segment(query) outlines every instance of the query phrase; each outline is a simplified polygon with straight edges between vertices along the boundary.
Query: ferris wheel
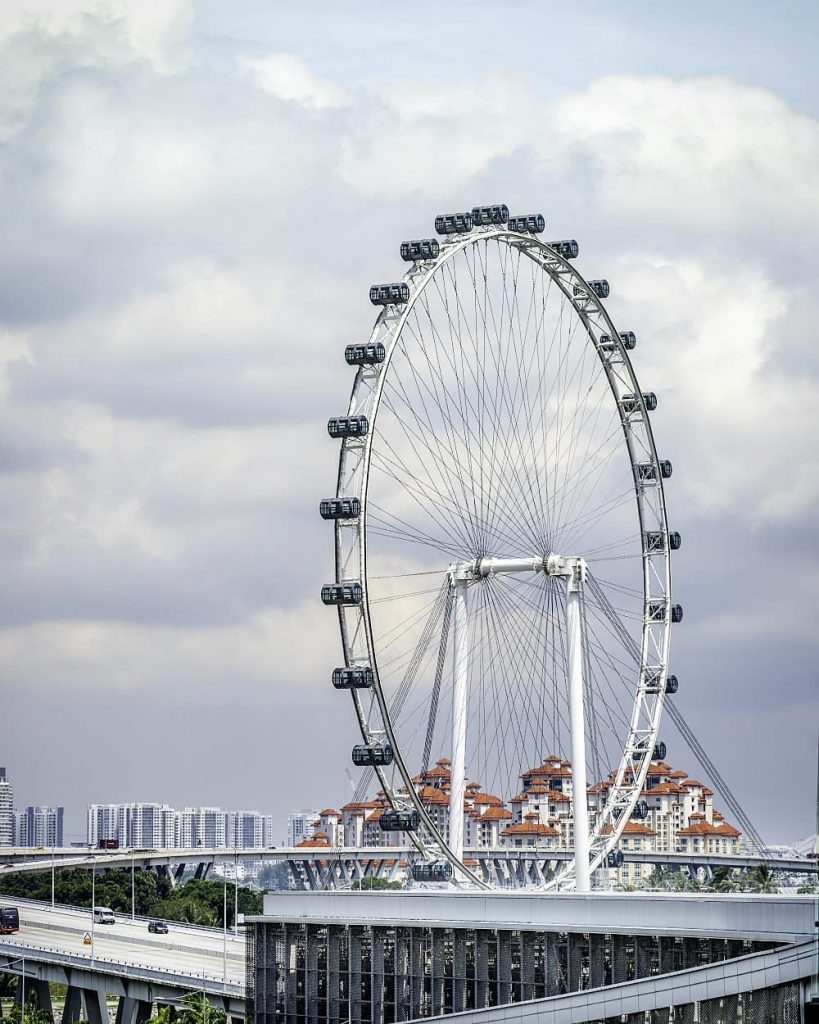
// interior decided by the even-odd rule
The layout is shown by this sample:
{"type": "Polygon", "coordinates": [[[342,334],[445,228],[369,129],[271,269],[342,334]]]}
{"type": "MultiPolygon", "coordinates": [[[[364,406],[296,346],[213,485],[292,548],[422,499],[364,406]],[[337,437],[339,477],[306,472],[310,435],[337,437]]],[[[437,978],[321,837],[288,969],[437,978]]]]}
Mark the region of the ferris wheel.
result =
{"type": "Polygon", "coordinates": [[[484,885],[463,852],[466,789],[510,797],[525,772],[551,755],[570,765],[575,861],[563,861],[550,885],[589,890],[591,874],[613,854],[626,821],[646,814],[640,795],[651,760],[665,755],[658,733],[665,695],[678,685],[668,673],[670,626],[682,618],[681,606],[672,604],[670,555],[681,539],[668,529],[663,487],[672,465],[657,455],[649,416],[657,397],[640,389],[631,360],[635,333],[617,331],[602,301],[610,292],[606,280],[583,278],[571,263],[579,254],[576,240],[541,241],[543,215],[510,216],[505,205],[436,217],[436,237],[403,242],[399,253],[409,266],[401,281],[372,286],[369,300],[381,309],[366,343],[347,345],[344,355],[356,372],[346,413],[329,419],[328,433],[341,441],[336,497],[323,500],[319,511],[335,526],[335,581],[322,588],[322,601],[338,608],[344,663],[333,671],[333,686],[350,692],[363,740],[352,751],[353,763],[373,771],[389,805],[379,816],[384,831],[405,833],[415,850],[414,878],[484,885]],[[434,814],[418,782],[435,757],[452,761],[446,819],[434,814]],[[589,813],[588,779],[605,780],[605,799],[589,813]]]}

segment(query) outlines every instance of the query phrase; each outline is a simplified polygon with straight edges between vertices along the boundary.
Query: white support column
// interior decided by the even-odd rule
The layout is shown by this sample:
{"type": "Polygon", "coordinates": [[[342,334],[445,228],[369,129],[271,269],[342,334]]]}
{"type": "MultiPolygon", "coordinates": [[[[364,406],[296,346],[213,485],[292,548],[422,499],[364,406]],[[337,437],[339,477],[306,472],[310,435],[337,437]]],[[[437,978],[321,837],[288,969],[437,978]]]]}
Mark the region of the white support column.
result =
{"type": "Polygon", "coordinates": [[[463,859],[463,834],[464,812],[466,723],[467,711],[467,680],[468,658],[467,579],[453,578],[454,587],[452,617],[453,653],[452,743],[451,783],[449,809],[449,847],[458,861],[463,859]]]}
{"type": "Polygon", "coordinates": [[[589,852],[589,821],[588,817],[584,710],[583,693],[583,672],[580,576],[579,572],[567,578],[567,606],[566,611],[571,739],[575,865],[575,887],[577,892],[590,892],[589,852]]]}

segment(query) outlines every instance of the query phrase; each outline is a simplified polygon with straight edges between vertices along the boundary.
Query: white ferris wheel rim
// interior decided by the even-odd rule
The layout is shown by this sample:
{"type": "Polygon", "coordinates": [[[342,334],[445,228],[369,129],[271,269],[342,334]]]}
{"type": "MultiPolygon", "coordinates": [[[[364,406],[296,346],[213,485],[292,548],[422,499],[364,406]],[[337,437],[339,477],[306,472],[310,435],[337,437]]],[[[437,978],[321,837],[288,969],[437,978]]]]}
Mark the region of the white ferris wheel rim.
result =
{"type": "MultiPolygon", "coordinates": [[[[586,332],[582,342],[594,345],[615,403],[627,393],[639,396],[643,415],[635,420],[623,417],[623,444],[632,468],[643,564],[643,602],[662,601],[666,612],[662,622],[652,621],[644,614],[639,663],[627,738],[607,801],[590,835],[591,871],[600,866],[615,847],[643,788],[659,729],[664,702],[670,638],[671,566],[668,525],[660,464],[651,425],[632,363],[606,308],[588,283],[566,259],[537,238],[499,226],[450,237],[442,243],[438,257],[413,263],[402,279],[409,288],[409,299],[403,306],[385,306],[377,318],[368,343],[382,342],[387,352],[379,367],[359,366],[348,405],[348,416],[367,415],[369,430],[365,438],[345,438],[341,444],[336,498],[359,497],[360,514],[354,523],[335,521],[337,584],[357,577],[363,594],[359,606],[338,607],[345,666],[368,665],[372,668],[377,720],[365,708],[357,690],[350,690],[361,733],[365,743],[380,735],[390,742],[403,791],[393,784],[382,767],[373,766],[384,793],[393,808],[412,807],[417,811],[426,834],[409,834],[421,857],[445,859],[473,884],[486,888],[486,883],[454,855],[418,796],[400,747],[380,679],[370,611],[367,566],[367,519],[372,447],[378,432],[378,413],[391,361],[411,311],[444,265],[466,249],[489,239],[517,250],[535,263],[567,297],[586,332]],[[650,488],[638,481],[637,466],[649,463],[655,467],[655,479],[650,488]],[[662,533],[661,551],[646,551],[646,530],[662,533]],[[605,353],[599,340],[605,334],[614,342],[605,353]],[[657,675],[661,684],[654,689],[657,675]]],[[[547,887],[560,887],[572,884],[574,864],[565,861],[547,887]]]]}

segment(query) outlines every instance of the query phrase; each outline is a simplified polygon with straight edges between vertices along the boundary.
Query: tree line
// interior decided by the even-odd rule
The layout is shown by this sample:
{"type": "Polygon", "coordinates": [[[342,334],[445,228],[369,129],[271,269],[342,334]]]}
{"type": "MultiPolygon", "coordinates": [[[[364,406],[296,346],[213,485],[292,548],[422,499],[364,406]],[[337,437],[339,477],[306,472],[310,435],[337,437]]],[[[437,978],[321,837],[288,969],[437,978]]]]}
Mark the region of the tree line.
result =
{"type": "MultiPolygon", "coordinates": [[[[169,879],[150,870],[135,869],[133,883],[134,911],[137,915],[223,928],[224,884],[222,880],[191,880],[172,888],[169,879]]],[[[131,869],[114,868],[96,874],[94,888],[94,905],[109,907],[116,913],[130,916],[132,901],[131,869]]],[[[55,872],[54,899],[57,904],[90,909],[92,897],[92,872],[82,868],[66,868],[55,872]]],[[[13,873],[0,875],[0,895],[51,902],[51,876],[49,872],[13,873]]],[[[238,910],[240,914],[261,914],[263,902],[262,893],[245,886],[238,886],[238,910]]],[[[234,884],[229,882],[227,894],[227,927],[234,926],[234,884]]]]}

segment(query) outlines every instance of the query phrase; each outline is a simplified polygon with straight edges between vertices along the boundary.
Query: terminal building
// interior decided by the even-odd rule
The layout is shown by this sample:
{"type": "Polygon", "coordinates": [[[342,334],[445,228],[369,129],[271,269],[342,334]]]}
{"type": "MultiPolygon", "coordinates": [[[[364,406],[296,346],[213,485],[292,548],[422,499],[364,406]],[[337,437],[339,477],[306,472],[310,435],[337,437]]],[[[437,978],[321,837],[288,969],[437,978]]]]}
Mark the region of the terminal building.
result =
{"type": "Polygon", "coordinates": [[[263,915],[247,919],[247,1017],[258,1024],[386,1024],[454,1015],[460,1024],[504,1024],[548,1022],[552,1024],[801,1024],[810,997],[816,952],[813,900],[808,896],[638,894],[542,894],[426,891],[402,892],[279,893],[266,895],[263,915]]]}

